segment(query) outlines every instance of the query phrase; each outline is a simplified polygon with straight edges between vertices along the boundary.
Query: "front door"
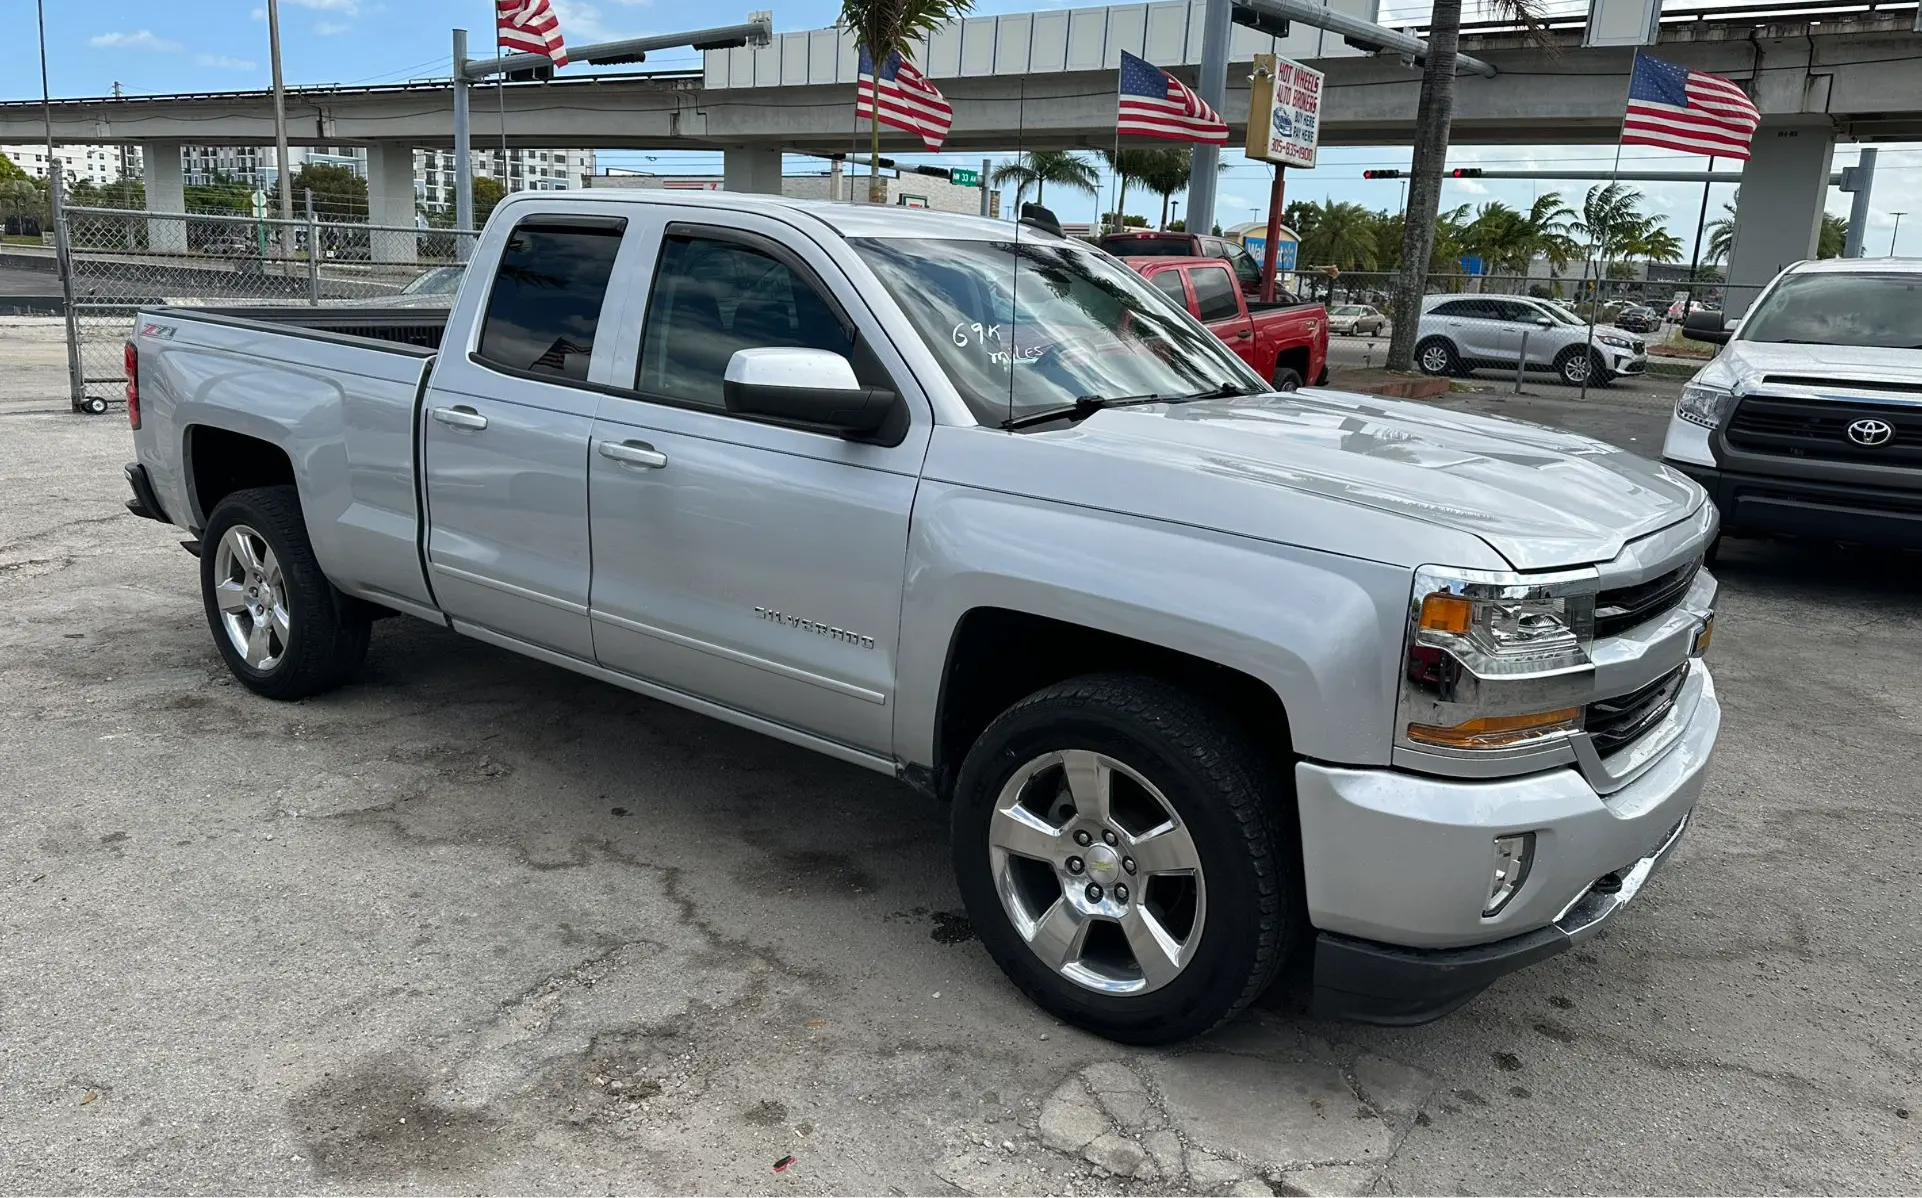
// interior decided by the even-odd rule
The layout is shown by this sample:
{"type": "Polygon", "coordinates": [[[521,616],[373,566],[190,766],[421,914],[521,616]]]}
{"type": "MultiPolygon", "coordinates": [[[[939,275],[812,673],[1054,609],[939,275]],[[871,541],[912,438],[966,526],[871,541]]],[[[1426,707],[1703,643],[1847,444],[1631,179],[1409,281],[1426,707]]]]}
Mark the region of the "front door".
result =
{"type": "Polygon", "coordinates": [[[430,580],[440,609],[464,625],[592,661],[593,649],[587,614],[590,556],[585,463],[598,395],[580,385],[586,381],[624,221],[617,219],[545,215],[526,218],[509,233],[480,316],[480,335],[471,360],[445,345],[424,405],[422,438],[428,512],[427,560],[430,580]]]}
{"type": "Polygon", "coordinates": [[[1225,266],[1208,265],[1194,267],[1188,271],[1195,298],[1196,312],[1199,318],[1240,357],[1251,366],[1259,369],[1252,323],[1246,311],[1234,278],[1225,266]]]}
{"type": "Polygon", "coordinates": [[[594,570],[590,603],[596,651],[601,665],[854,748],[885,755],[891,749],[897,641],[909,522],[927,429],[904,415],[889,446],[730,416],[723,404],[723,374],[734,351],[757,346],[806,346],[848,355],[865,384],[895,386],[851,312],[867,316],[828,255],[818,250],[754,215],[729,213],[726,225],[669,224],[661,235],[631,393],[603,398],[588,460],[594,570]],[[836,299],[826,279],[841,277],[844,293],[836,299]]]}

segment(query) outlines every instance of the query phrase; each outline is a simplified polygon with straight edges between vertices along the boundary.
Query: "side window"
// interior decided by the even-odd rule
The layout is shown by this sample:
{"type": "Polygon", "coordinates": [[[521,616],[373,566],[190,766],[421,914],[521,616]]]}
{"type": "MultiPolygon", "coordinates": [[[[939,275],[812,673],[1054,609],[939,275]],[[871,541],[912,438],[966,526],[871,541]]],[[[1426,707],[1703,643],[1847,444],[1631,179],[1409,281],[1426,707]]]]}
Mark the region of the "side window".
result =
{"type": "Polygon", "coordinates": [[[621,243],[626,219],[595,218],[574,223],[563,217],[532,217],[513,228],[497,269],[482,323],[478,355],[490,364],[571,381],[585,381],[611,272],[621,243]]]}
{"type": "Polygon", "coordinates": [[[1237,299],[1238,288],[1227,270],[1220,267],[1199,267],[1189,273],[1195,293],[1197,315],[1205,322],[1238,317],[1242,311],[1237,299]]]}
{"type": "Polygon", "coordinates": [[[671,234],[665,238],[647,309],[636,389],[682,402],[717,408],[724,407],[724,375],[731,356],[740,349],[774,346],[817,348],[852,358],[854,347],[834,311],[809,282],[769,253],[735,241],[671,234]]]}
{"type": "Polygon", "coordinates": [[[1188,306],[1188,301],[1180,270],[1166,270],[1152,276],[1149,280],[1152,286],[1163,293],[1177,306],[1185,310],[1188,306]]]}
{"type": "Polygon", "coordinates": [[[1522,304],[1512,301],[1495,300],[1487,302],[1493,310],[1493,318],[1509,322],[1518,322],[1532,319],[1536,314],[1533,310],[1522,304]]]}

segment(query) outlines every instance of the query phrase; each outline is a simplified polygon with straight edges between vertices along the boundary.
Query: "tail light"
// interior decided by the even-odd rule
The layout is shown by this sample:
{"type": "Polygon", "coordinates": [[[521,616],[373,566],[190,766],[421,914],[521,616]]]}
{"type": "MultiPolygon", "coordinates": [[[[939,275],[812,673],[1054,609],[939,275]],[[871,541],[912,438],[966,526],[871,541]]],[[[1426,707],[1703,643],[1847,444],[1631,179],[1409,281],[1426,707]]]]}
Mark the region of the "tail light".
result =
{"type": "Polygon", "coordinates": [[[138,430],[141,426],[141,417],[139,395],[138,368],[139,359],[136,346],[133,341],[128,341],[124,348],[124,368],[126,379],[125,394],[129,421],[131,429],[138,430]]]}

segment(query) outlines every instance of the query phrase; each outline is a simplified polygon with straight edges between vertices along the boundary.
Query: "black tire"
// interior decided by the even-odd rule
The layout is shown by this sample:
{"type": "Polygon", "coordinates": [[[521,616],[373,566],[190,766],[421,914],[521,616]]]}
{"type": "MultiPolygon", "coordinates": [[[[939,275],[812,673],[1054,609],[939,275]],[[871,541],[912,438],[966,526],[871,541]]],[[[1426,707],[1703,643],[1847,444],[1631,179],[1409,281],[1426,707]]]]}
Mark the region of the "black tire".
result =
{"type": "Polygon", "coordinates": [[[1274,389],[1278,391],[1295,391],[1304,385],[1304,380],[1298,371],[1287,367],[1278,367],[1275,371],[1272,382],[1274,389]]]}
{"type": "MultiPolygon", "coordinates": [[[[959,889],[980,939],[1009,978],[1038,1005],[1072,1025],[1123,1043],[1147,1045],[1176,1042],[1203,1034],[1238,1013],[1261,994],[1293,953],[1304,926],[1298,827],[1284,777],[1278,779],[1226,717],[1183,689],[1138,675],[1104,674],[1075,678],[1030,695],[1002,714],[980,736],[962,765],[953,805],[952,846],[959,889]],[[1143,993],[1117,996],[1081,986],[1041,960],[1016,929],[1003,905],[989,855],[989,830],[1000,794],[1017,772],[1047,753],[1080,749],[1097,752],[1121,762],[1161,791],[1191,836],[1207,892],[1193,957],[1167,983],[1143,993]]],[[[1136,900],[1148,900],[1150,882],[1136,900]]]]}
{"type": "Polygon", "coordinates": [[[83,403],[84,410],[89,414],[97,415],[106,414],[109,406],[108,401],[103,398],[95,396],[86,398],[83,403]]]}
{"type": "Polygon", "coordinates": [[[1415,363],[1422,373],[1434,376],[1450,377],[1463,374],[1462,361],[1451,342],[1441,338],[1432,338],[1419,344],[1415,351],[1415,363]]]}
{"type": "Polygon", "coordinates": [[[1590,387],[1606,385],[1610,378],[1599,357],[1582,346],[1571,346],[1560,353],[1554,360],[1554,367],[1558,378],[1564,385],[1576,387],[1583,385],[1584,379],[1580,370],[1581,360],[1585,354],[1588,358],[1589,372],[1585,381],[1590,387]]]}
{"type": "Polygon", "coordinates": [[[332,690],[351,678],[364,660],[372,627],[363,609],[332,587],[315,558],[294,486],[278,486],[237,491],[215,506],[203,533],[200,559],[203,603],[215,644],[234,676],[256,694],[279,700],[293,700],[332,690]],[[232,642],[218,602],[216,568],[223,539],[236,524],[254,530],[277,561],[289,629],[281,651],[266,669],[252,667],[232,642]]]}

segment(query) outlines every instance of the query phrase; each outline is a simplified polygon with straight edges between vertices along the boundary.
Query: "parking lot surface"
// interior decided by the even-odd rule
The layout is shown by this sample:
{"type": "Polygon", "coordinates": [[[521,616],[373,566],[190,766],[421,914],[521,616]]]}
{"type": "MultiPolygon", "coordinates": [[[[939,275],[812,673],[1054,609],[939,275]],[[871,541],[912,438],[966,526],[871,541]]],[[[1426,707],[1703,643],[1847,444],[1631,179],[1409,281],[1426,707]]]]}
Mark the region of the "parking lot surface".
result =
{"type": "MultiPolygon", "coordinates": [[[[973,940],[949,876],[943,811],[886,779],[401,618],[380,623],[363,680],[323,699],[275,705],[232,684],[207,634],[193,560],[170,531],[122,511],[125,421],[68,414],[57,325],[0,322],[0,944],[0,1189],[7,1191],[1057,1193],[1914,1192],[1922,1189],[1922,955],[1917,563],[1872,551],[1734,541],[1725,546],[1714,662],[1727,716],[1696,824],[1635,905],[1596,941],[1510,978],[1444,1021],[1399,1031],[1315,1022],[1280,991],[1210,1038],[1172,1050],[1130,1050],[1064,1028],[1022,1000],[973,940]]],[[[1549,384],[1504,397],[1493,379],[1446,404],[1550,423],[1654,454],[1676,384],[1651,381],[1595,392],[1585,404],[1549,384]]]]}

